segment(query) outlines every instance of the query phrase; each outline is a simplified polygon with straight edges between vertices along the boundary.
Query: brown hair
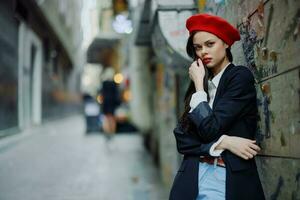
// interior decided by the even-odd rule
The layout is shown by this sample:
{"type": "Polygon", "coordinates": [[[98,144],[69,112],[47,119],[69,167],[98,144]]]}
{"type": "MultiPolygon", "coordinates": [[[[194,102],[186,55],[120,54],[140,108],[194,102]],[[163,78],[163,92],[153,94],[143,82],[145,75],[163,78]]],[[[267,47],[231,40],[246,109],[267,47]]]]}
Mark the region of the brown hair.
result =
{"type": "MultiPolygon", "coordinates": [[[[188,88],[185,94],[184,101],[184,111],[182,115],[179,120],[184,129],[189,133],[192,133],[195,128],[188,118],[188,114],[191,108],[189,104],[192,96],[196,91],[193,81],[190,81],[188,88]]],[[[187,55],[196,61],[197,57],[194,46],[193,45],[193,38],[196,32],[192,32],[187,41],[186,49],[187,55]]],[[[205,66],[205,71],[206,71],[204,79],[204,90],[208,95],[208,80],[211,76],[211,72],[205,66]]],[[[226,50],[226,55],[230,63],[231,61],[232,63],[233,58],[229,46],[226,50]]],[[[209,101],[209,97],[207,94],[207,101],[209,101]]]]}

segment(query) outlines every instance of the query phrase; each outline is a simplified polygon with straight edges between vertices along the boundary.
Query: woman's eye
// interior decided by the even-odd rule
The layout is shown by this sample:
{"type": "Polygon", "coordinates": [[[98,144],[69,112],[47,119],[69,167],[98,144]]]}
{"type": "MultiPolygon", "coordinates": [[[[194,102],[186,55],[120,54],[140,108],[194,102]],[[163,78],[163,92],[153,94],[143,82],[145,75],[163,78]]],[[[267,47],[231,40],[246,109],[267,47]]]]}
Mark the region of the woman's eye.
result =
{"type": "Polygon", "coordinates": [[[202,49],[202,47],[200,46],[194,46],[195,50],[198,51],[202,49]]]}
{"type": "Polygon", "coordinates": [[[214,44],[215,43],[211,42],[207,44],[208,47],[212,47],[214,44]]]}

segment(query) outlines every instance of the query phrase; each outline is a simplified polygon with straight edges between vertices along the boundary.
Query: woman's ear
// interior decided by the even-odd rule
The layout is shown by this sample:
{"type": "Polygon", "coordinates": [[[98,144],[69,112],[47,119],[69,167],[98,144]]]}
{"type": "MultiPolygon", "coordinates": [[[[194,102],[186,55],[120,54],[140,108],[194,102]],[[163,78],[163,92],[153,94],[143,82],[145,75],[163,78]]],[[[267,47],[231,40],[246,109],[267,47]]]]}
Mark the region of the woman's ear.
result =
{"type": "Polygon", "coordinates": [[[229,48],[229,45],[224,42],[225,49],[229,48]]]}

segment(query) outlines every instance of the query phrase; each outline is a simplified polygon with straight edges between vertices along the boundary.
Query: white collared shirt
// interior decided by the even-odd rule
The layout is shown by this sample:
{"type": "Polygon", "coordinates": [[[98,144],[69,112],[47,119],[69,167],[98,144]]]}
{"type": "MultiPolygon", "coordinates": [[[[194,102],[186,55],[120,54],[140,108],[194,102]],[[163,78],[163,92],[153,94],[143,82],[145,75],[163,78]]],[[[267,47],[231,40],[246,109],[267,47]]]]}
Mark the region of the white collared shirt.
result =
{"type": "MultiPolygon", "coordinates": [[[[215,76],[214,76],[212,80],[208,80],[208,91],[210,99],[208,103],[209,103],[210,108],[213,108],[213,105],[217,89],[221,78],[225,70],[231,63],[229,63],[215,76]]],[[[201,90],[202,91],[198,91],[193,94],[190,102],[190,106],[191,108],[189,112],[191,112],[202,102],[207,101],[207,94],[205,91],[201,90]]],[[[209,153],[212,156],[217,157],[225,150],[215,150],[215,147],[221,142],[224,137],[224,135],[222,135],[217,142],[214,143],[211,147],[209,153]]]]}

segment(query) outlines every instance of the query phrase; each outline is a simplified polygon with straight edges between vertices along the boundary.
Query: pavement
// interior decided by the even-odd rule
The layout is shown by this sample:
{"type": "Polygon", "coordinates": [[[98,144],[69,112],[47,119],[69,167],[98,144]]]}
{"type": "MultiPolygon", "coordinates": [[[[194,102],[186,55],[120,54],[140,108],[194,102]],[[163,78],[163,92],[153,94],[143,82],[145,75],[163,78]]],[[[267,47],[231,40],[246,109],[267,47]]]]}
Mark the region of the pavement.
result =
{"type": "Polygon", "coordinates": [[[144,148],[141,135],[132,133],[124,134],[117,134],[110,139],[99,133],[91,134],[85,134],[85,121],[83,116],[78,115],[54,121],[45,123],[39,126],[33,127],[13,136],[5,137],[0,140],[0,200],[163,200],[168,199],[168,192],[161,181],[159,171],[154,165],[151,157],[144,148]]]}

